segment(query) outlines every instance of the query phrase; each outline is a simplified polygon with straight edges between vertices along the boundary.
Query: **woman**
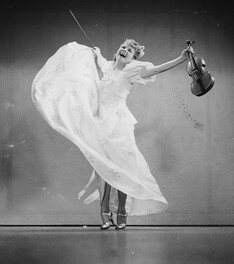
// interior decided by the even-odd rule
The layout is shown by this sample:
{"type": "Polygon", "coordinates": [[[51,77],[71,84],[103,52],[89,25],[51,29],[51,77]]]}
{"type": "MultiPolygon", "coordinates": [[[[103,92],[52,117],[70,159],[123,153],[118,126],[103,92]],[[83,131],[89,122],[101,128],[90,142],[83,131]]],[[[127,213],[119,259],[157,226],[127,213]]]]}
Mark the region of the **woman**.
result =
{"type": "MultiPolygon", "coordinates": [[[[122,162],[129,170],[132,170],[134,177],[141,176],[142,185],[149,183],[147,181],[152,181],[151,177],[144,177],[144,175],[151,175],[144,160],[136,146],[133,131],[133,126],[135,121],[125,104],[127,96],[133,83],[139,83],[144,84],[148,81],[154,80],[154,76],[157,74],[168,70],[187,60],[188,51],[184,50],[181,55],[181,56],[176,59],[160,65],[156,66],[150,63],[142,62],[136,62],[136,60],[144,55],[144,46],[140,46],[138,43],[131,39],[127,39],[119,48],[114,58],[113,62],[107,62],[101,54],[100,49],[96,48],[94,50],[94,54],[96,55],[98,64],[103,71],[104,75],[99,87],[100,94],[99,103],[99,112],[98,123],[109,137],[113,136],[113,131],[117,128],[122,138],[123,148],[127,148],[125,151],[129,153],[129,150],[126,146],[130,148],[131,157],[127,157],[122,162]],[[119,107],[124,108],[123,113],[121,113],[119,119],[124,115],[125,119],[120,122],[118,119],[113,127],[113,115],[119,114],[118,110],[116,111],[119,107]],[[132,163],[132,165],[130,160],[133,155],[135,159],[132,163]],[[134,173],[133,166],[139,169],[134,173]],[[140,170],[143,175],[138,175],[140,170]]],[[[106,182],[103,196],[101,204],[101,215],[103,222],[101,229],[108,229],[113,222],[112,217],[112,213],[109,208],[111,185],[106,182]]],[[[126,226],[126,219],[127,215],[125,206],[127,195],[127,191],[118,190],[118,198],[117,221],[116,229],[124,229],[126,226]]],[[[159,189],[155,187],[155,192],[159,193],[159,189]]],[[[117,158],[116,162],[121,163],[117,158]]],[[[166,203],[162,198],[162,202],[166,203]]]]}
{"type": "Polygon", "coordinates": [[[79,194],[79,200],[96,177],[98,184],[98,190],[85,199],[85,203],[89,203],[97,199],[101,200],[101,216],[103,223],[100,228],[107,229],[113,224],[113,212],[117,214],[117,230],[126,228],[127,215],[140,215],[155,214],[168,208],[168,204],[162,193],[143,156],[137,147],[134,135],[134,125],[137,121],[126,106],[126,99],[133,84],[145,84],[150,81],[154,81],[156,74],[166,71],[186,61],[188,57],[188,49],[183,50],[179,57],[171,61],[155,66],[151,63],[138,61],[144,54],[144,47],[131,39],[127,39],[120,47],[114,57],[114,61],[108,61],[102,56],[99,48],[92,49],[74,42],[66,45],[59,49],[47,62],[34,79],[32,90],[32,98],[37,108],[52,127],[77,145],[92,166],[94,171],[87,186],[79,194]],[[103,73],[101,82],[98,77],[95,61],[96,56],[97,62],[103,73]]]}

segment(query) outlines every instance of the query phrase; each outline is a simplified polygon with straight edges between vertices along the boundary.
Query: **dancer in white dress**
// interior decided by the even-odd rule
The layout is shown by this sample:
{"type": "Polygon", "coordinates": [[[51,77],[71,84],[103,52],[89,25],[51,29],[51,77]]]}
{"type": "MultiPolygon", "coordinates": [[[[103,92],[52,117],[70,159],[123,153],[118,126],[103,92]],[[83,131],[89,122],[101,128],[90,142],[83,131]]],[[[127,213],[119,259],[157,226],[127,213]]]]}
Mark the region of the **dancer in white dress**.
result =
{"type": "Polygon", "coordinates": [[[136,60],[144,55],[144,47],[131,39],[127,39],[119,48],[113,61],[108,61],[102,56],[99,48],[93,49],[73,42],[63,46],[50,58],[36,76],[32,86],[32,99],[36,107],[46,120],[54,129],[77,145],[94,169],[89,182],[79,194],[79,199],[83,196],[93,180],[96,179],[98,183],[98,190],[85,199],[86,204],[100,198],[102,224],[100,229],[108,229],[113,222],[112,214],[117,213],[117,230],[125,228],[127,215],[141,215],[154,214],[164,211],[169,205],[164,197],[143,156],[137,147],[134,135],[134,125],[137,121],[126,106],[126,99],[134,83],[144,84],[155,79],[155,75],[173,68],[187,60],[188,56],[188,48],[182,51],[181,55],[175,59],[157,66],[149,62],[136,60]],[[99,79],[95,60],[95,56],[103,74],[101,81],[99,79]]]}

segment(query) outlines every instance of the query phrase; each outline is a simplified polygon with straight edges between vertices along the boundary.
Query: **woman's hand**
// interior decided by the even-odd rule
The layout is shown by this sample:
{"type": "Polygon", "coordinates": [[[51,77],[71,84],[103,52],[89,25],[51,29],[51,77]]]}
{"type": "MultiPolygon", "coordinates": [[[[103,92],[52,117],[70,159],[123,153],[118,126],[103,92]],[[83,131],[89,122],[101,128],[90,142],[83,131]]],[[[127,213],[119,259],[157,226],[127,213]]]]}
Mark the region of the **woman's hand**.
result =
{"type": "Polygon", "coordinates": [[[93,53],[96,58],[97,58],[97,62],[100,68],[102,68],[104,64],[105,64],[107,60],[102,56],[101,51],[98,47],[93,47],[95,48],[92,48],[93,53]]]}
{"type": "Polygon", "coordinates": [[[186,60],[190,57],[189,56],[190,51],[193,55],[195,53],[192,47],[191,46],[183,50],[181,54],[181,59],[182,57],[185,61],[186,60]]]}
{"type": "Polygon", "coordinates": [[[95,46],[92,50],[95,56],[99,57],[101,54],[100,48],[96,47],[95,46]]]}

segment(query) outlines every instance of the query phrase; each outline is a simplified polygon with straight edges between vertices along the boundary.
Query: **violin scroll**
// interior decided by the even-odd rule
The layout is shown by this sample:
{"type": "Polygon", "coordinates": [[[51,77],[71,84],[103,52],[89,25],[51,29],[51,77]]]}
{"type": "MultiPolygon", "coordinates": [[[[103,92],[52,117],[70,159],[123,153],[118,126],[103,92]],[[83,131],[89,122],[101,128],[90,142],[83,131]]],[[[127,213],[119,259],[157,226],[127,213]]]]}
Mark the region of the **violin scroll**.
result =
{"type": "Polygon", "coordinates": [[[194,45],[192,44],[196,44],[195,43],[194,39],[193,41],[187,40],[186,42],[188,47],[194,45]]]}

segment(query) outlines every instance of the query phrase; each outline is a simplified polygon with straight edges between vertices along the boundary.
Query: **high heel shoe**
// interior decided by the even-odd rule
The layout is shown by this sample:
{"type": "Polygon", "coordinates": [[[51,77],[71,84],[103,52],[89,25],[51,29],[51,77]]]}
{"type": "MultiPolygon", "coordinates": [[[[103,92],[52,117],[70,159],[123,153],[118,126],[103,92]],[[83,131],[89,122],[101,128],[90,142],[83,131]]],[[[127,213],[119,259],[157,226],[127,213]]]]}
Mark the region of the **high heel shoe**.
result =
{"type": "Polygon", "coordinates": [[[103,230],[110,228],[111,224],[114,225],[113,217],[112,219],[113,214],[110,210],[109,212],[103,212],[101,213],[102,219],[104,223],[100,226],[100,229],[103,230]]]}
{"type": "Polygon", "coordinates": [[[121,230],[126,228],[126,225],[127,213],[123,214],[119,213],[117,215],[117,225],[115,227],[116,230],[121,230]]]}

